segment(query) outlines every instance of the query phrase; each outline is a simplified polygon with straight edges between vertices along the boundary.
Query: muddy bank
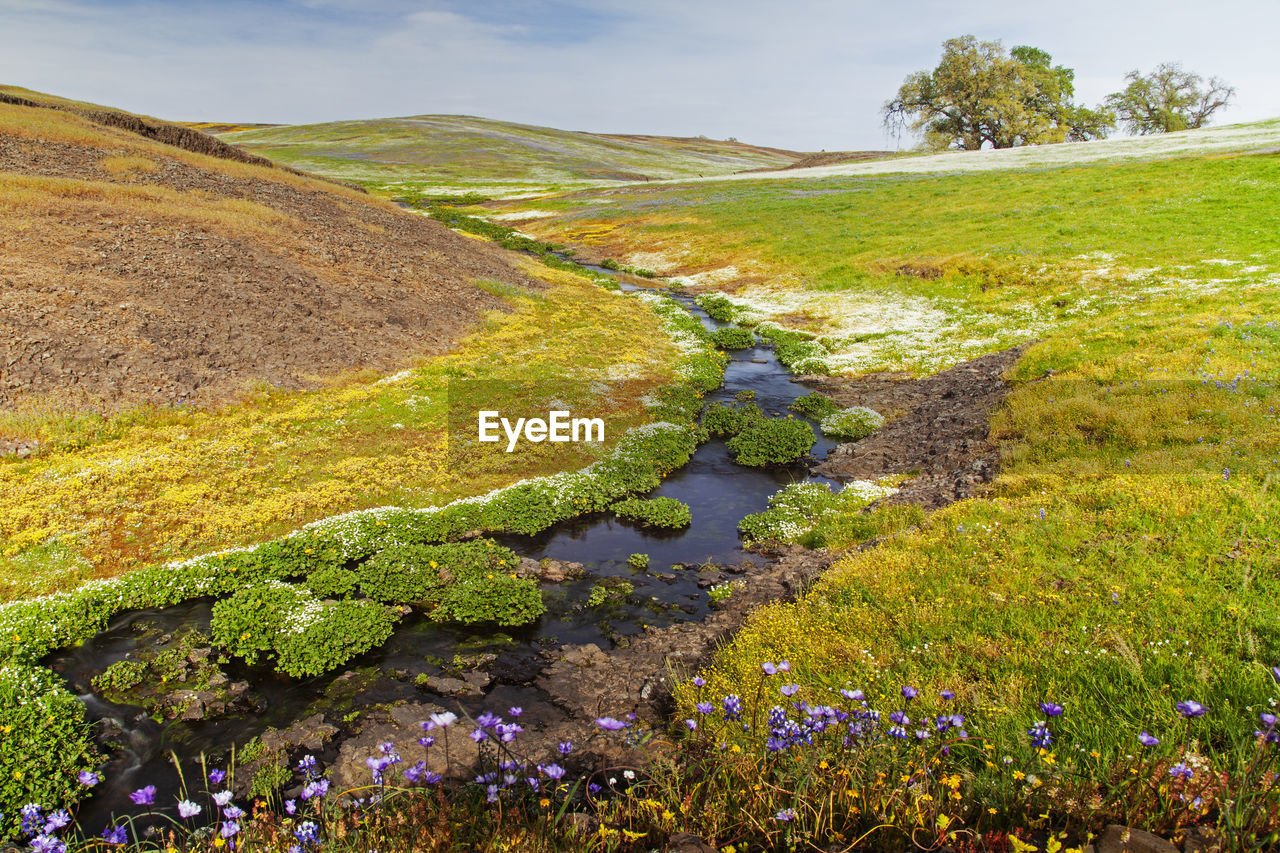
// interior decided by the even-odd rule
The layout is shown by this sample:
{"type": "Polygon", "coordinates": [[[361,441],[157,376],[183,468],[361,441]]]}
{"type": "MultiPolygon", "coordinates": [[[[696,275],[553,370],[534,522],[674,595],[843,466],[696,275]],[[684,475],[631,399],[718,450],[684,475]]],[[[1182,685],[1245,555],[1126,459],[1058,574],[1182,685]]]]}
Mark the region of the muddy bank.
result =
{"type": "Polygon", "coordinates": [[[993,478],[998,468],[998,452],[988,438],[990,417],[1011,387],[1002,378],[1030,344],[1026,344],[965,362],[930,377],[915,379],[898,374],[879,373],[858,377],[810,377],[816,389],[845,406],[867,406],[885,415],[890,420],[868,438],[834,448],[814,472],[838,480],[873,480],[895,474],[914,473],[891,500],[933,509],[972,496],[979,487],[993,478]]]}

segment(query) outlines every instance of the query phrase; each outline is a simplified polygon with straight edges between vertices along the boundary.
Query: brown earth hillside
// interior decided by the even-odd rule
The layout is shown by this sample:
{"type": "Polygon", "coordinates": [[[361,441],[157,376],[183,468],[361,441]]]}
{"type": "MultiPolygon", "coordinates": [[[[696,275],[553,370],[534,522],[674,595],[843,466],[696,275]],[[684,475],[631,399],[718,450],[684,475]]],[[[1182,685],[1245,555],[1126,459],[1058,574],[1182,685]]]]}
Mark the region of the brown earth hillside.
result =
{"type": "Polygon", "coordinates": [[[437,353],[474,326],[481,314],[504,304],[474,283],[488,278],[530,288],[542,286],[514,269],[509,255],[360,192],[264,165],[232,161],[190,151],[192,130],[182,127],[184,148],[164,143],[165,132],[142,135],[62,109],[0,102],[0,409],[34,398],[109,410],[140,403],[225,402],[262,383],[291,388],[311,387],[336,374],[362,368],[393,370],[422,354],[437,353]]]}

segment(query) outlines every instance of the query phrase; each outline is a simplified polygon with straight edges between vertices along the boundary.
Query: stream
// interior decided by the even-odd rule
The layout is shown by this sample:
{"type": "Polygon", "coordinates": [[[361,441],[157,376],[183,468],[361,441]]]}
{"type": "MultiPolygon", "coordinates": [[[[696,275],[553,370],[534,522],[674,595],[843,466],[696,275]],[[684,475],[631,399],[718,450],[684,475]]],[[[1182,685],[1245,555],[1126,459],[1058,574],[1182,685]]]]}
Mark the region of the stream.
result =
{"type": "MultiPolygon", "coordinates": [[[[550,700],[528,682],[542,662],[542,650],[568,643],[595,643],[607,650],[617,637],[638,633],[645,626],[704,619],[710,606],[696,569],[680,569],[677,564],[760,562],[760,558],[742,549],[736,526],[743,516],[766,509],[768,498],[786,484],[803,480],[829,482],[809,475],[805,463],[771,471],[734,465],[723,440],[714,439],[701,446],[684,468],[672,473],[651,496],[667,496],[689,504],[694,522],[684,531],[642,530],[603,512],[573,519],[534,536],[500,535],[492,537],[524,557],[583,563],[586,577],[541,586],[548,611],[533,625],[500,633],[437,624],[417,614],[404,618],[386,644],[332,673],[305,680],[289,679],[266,664],[250,667],[234,661],[224,668],[233,681],[248,681],[247,697],[258,710],[202,721],[153,721],[142,708],[111,703],[92,691],[90,680],[112,664],[186,629],[208,630],[213,600],[194,600],[166,609],[133,611],[116,615],[106,630],[77,647],[54,652],[45,661],[85,703],[91,720],[104,727],[115,747],[103,771],[105,780],[81,807],[77,818],[85,834],[98,833],[117,816],[142,812],[127,796],[142,785],[157,786],[157,809],[172,810],[182,784],[170,754],[178,756],[191,789],[201,790],[200,756],[208,755],[211,767],[224,762],[231,744],[242,744],[270,727],[281,728],[321,711],[337,726],[362,707],[400,701],[436,703],[477,714],[486,709],[522,705],[530,722],[550,700]],[[439,675],[456,653],[496,653],[488,695],[471,699],[444,698],[414,683],[416,675],[439,675]],[[622,577],[635,585],[626,602],[606,609],[583,607],[596,580],[622,577]],[[630,553],[648,553],[651,567],[639,571],[626,563],[630,553]]],[[[707,395],[708,400],[730,401],[739,391],[753,390],[756,402],[768,415],[786,415],[790,403],[810,390],[793,380],[767,346],[731,352],[722,387],[707,395]]],[[[711,319],[688,296],[671,294],[711,330],[727,325],[711,319]]],[[[820,459],[835,445],[814,427],[818,438],[811,455],[820,459]]],[[[627,291],[642,289],[608,270],[590,268],[615,277],[627,291]]],[[[337,740],[316,754],[323,762],[337,753],[337,740]]]]}

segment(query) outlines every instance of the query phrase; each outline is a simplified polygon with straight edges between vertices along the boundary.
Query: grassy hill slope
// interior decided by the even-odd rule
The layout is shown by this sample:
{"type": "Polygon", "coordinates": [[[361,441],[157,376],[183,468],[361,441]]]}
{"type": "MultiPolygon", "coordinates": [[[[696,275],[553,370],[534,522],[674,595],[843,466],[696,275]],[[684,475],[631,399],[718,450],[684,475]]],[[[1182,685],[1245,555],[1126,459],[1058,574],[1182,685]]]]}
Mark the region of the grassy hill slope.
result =
{"type": "Polygon", "coordinates": [[[788,510],[793,540],[845,548],[877,536],[874,546],[848,552],[800,601],[764,607],[686,690],[680,714],[695,723],[689,755],[716,757],[664,791],[663,805],[694,802],[695,832],[768,850],[801,839],[864,839],[873,849],[896,849],[922,838],[983,849],[1056,850],[1114,823],[1146,829],[1181,843],[1192,825],[1217,827],[1236,849],[1273,849],[1280,834],[1274,773],[1280,651],[1280,569],[1275,544],[1280,537],[1280,328],[1280,155],[1280,121],[1162,137],[930,157],[936,173],[901,174],[910,160],[831,167],[851,174],[793,171],[744,178],[605,189],[486,206],[531,233],[686,279],[692,286],[729,292],[736,321],[749,328],[766,319],[810,332],[800,372],[862,373],[898,369],[920,374],[1016,344],[1030,344],[1008,375],[1015,388],[994,417],[989,437],[1000,447],[1000,474],[988,488],[908,526],[884,505],[864,514],[832,511],[822,501],[788,510]],[[858,723],[811,747],[772,718],[831,704],[858,723]],[[963,718],[964,740],[947,729],[951,713],[963,718]],[[1051,846],[1036,832],[1071,830],[1051,846]],[[1008,842],[1007,831],[1040,844],[1008,842]]]}
{"type": "Polygon", "coordinates": [[[333,122],[321,124],[273,127],[220,134],[221,138],[251,152],[313,173],[362,182],[410,181],[431,184],[525,184],[539,186],[608,181],[628,181],[726,174],[744,170],[785,166],[800,158],[799,153],[711,139],[589,134],[466,116],[426,116],[333,122]]]}
{"type": "Polygon", "coordinates": [[[82,580],[279,535],[320,517],[386,503],[421,507],[487,491],[515,480],[588,464],[612,446],[559,445],[500,464],[445,456],[450,378],[493,379],[494,407],[543,394],[610,418],[610,441],[648,417],[640,400],[669,375],[673,352],[655,314],[636,300],[616,298],[580,277],[544,267],[351,187],[242,159],[248,155],[189,129],[100,107],[4,88],[0,111],[0,599],[69,588],[82,580]]]}

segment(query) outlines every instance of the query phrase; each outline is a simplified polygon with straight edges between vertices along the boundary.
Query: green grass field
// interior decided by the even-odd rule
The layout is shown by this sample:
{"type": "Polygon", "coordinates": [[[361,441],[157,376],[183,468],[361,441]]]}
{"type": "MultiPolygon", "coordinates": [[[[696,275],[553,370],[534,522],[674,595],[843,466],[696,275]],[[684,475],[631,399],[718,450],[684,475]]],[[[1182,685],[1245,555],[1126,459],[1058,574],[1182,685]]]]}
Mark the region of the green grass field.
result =
{"type": "Polygon", "coordinates": [[[1280,272],[1280,238],[1273,226],[1280,164],[1272,154],[1235,154],[955,174],[812,178],[600,190],[493,205],[504,217],[532,207],[539,215],[518,225],[527,232],[676,276],[695,286],[727,291],[738,298],[751,320],[769,319],[827,336],[827,368],[834,373],[887,369],[930,372],[1011,344],[1052,334],[1085,319],[1155,300],[1265,285],[1280,272]]]}
{"type": "MultiPolygon", "coordinates": [[[[926,698],[950,689],[986,750],[942,762],[956,774],[916,776],[935,754],[923,749],[851,756],[826,746],[790,765],[762,748],[767,726],[746,734],[720,723],[711,742],[691,736],[690,755],[719,739],[742,747],[715,763],[718,782],[668,790],[671,797],[694,795],[700,830],[723,837],[851,839],[868,830],[892,846],[912,833],[959,834],[1074,827],[1072,839],[1113,821],[1180,838],[1191,823],[1209,821],[1242,838],[1274,830],[1274,803],[1253,809],[1271,785],[1263,720],[1278,702],[1272,667],[1280,663],[1280,557],[1280,391],[1275,387],[1280,345],[1280,159],[1270,153],[1184,154],[1167,158],[954,174],[846,176],[602,190],[491,206],[556,212],[521,225],[525,230],[734,294],[747,324],[765,318],[823,334],[833,372],[902,369],[924,373],[1017,343],[1038,340],[1011,373],[1017,386],[991,427],[1003,457],[1002,472],[985,496],[956,504],[843,559],[800,602],[764,607],[704,673],[706,688],[687,688],[684,711],[711,724],[726,693],[753,701],[764,663],[785,659],[800,690],[793,700],[841,704],[838,689],[862,689],[876,709],[902,706],[901,685],[913,685],[926,698]],[[1037,750],[1030,739],[1043,702],[1062,704],[1051,747],[1037,750]],[[1174,707],[1185,699],[1205,704],[1207,715],[1185,719],[1174,707]],[[798,816],[768,831],[769,816],[785,808],[798,816]],[[886,785],[885,776],[901,772],[910,789],[886,785]],[[715,699],[715,713],[701,714],[694,701],[715,699]],[[841,774],[817,772],[838,758],[841,774]],[[1143,748],[1140,731],[1161,741],[1143,748]]],[[[829,515],[819,530],[828,543],[847,545],[899,525],[829,515]]],[[[777,701],[765,678],[756,718],[777,701]]]]}

